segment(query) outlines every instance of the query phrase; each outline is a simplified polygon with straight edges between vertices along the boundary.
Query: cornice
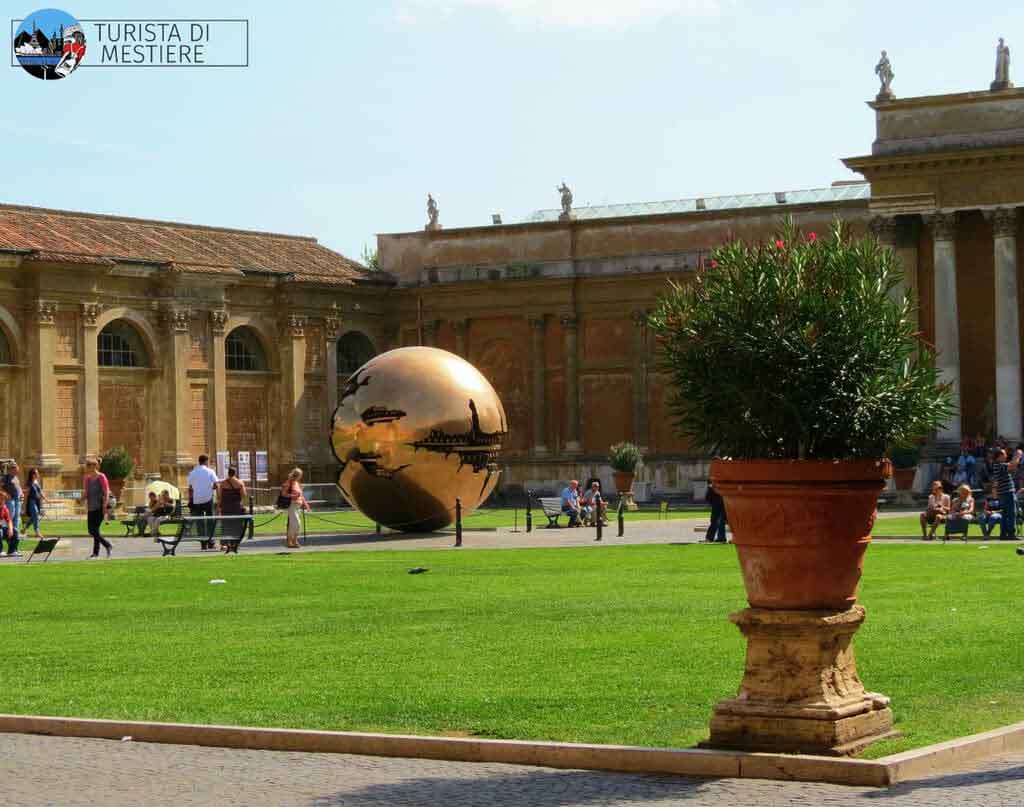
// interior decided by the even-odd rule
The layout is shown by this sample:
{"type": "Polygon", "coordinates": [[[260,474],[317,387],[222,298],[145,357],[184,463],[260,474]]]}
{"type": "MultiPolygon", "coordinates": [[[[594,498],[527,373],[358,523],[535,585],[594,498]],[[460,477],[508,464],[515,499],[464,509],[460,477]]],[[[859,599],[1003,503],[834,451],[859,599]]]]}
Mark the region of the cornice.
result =
{"type": "Polygon", "coordinates": [[[1024,98],[1024,88],[1015,88],[1011,89],[995,91],[985,90],[930,96],[920,96],[887,100],[872,100],[866,102],[867,106],[877,111],[911,110],[916,109],[991,102],[1012,99],[1024,98]]]}
{"type": "Polygon", "coordinates": [[[867,155],[842,159],[843,164],[850,169],[866,176],[884,172],[900,172],[993,164],[1024,163],[1024,145],[1011,147],[929,152],[918,154],[886,155],[867,155]]]}

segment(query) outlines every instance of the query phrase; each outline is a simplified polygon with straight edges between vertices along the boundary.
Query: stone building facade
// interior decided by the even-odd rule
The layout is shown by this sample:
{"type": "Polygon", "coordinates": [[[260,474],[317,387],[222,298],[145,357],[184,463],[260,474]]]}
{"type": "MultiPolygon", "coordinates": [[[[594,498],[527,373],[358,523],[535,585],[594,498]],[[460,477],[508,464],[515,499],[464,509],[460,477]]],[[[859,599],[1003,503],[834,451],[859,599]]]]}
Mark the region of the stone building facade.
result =
{"type": "Polygon", "coordinates": [[[677,200],[668,202],[541,211],[519,223],[379,235],[379,271],[372,271],[305,238],[0,205],[0,405],[0,453],[42,466],[49,484],[76,485],[84,456],[125,444],[143,470],[180,478],[200,452],[269,450],[272,477],[296,463],[323,479],[336,472],[325,438],[341,380],[373,353],[402,344],[433,344],[465,356],[489,377],[505,403],[510,425],[503,484],[551,485],[570,477],[607,476],[607,448],[621,439],[638,443],[646,455],[641,480],[658,492],[687,494],[706,475],[706,460],[675,434],[647,316],[669,282],[686,283],[713,247],[732,238],[766,239],[788,215],[806,230],[824,231],[838,218],[858,232],[871,231],[897,252],[919,304],[920,329],[939,350],[942,374],[956,385],[961,411],[937,437],[940,450],[966,432],[1022,437],[1020,297],[1022,254],[1020,207],[1024,206],[1024,90],[1011,89],[872,102],[878,133],[870,154],[844,160],[865,179],[813,190],[677,200]]]}

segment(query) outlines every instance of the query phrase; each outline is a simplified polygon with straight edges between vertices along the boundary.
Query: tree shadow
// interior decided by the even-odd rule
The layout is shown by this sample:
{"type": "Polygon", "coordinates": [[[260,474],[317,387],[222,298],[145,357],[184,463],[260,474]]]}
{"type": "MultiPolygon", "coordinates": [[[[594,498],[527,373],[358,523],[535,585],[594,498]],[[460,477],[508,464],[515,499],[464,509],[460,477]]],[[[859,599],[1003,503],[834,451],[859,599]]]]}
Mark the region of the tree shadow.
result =
{"type": "Polygon", "coordinates": [[[604,805],[639,802],[674,804],[698,798],[701,790],[714,780],[688,777],[572,770],[561,772],[534,769],[520,772],[501,772],[491,776],[482,771],[480,777],[425,777],[371,784],[355,790],[312,800],[314,807],[361,807],[401,805],[405,807],[468,807],[478,805],[493,807],[569,807],[575,805],[604,805]]]}

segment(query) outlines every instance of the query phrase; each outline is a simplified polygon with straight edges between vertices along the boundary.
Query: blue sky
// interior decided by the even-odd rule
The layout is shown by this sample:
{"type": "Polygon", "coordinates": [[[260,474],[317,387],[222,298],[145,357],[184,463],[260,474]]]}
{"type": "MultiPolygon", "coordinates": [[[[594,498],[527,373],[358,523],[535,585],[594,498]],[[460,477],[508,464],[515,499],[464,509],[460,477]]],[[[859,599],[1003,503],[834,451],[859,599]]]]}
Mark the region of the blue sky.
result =
{"type": "MultiPolygon", "coordinates": [[[[1024,48],[1024,4],[1000,2],[802,2],[755,0],[354,0],[296,3],[207,1],[145,3],[147,18],[244,17],[251,19],[251,66],[247,69],[81,69],[64,81],[42,83],[17,68],[1,68],[0,201],[306,234],[355,258],[377,233],[422,228],[427,193],[435,194],[443,226],[486,225],[495,211],[511,222],[536,209],[558,207],[557,186],[564,178],[581,205],[824,186],[837,179],[853,179],[838,159],[870,151],[874,114],[863,104],[878,91],[873,69],[882,47],[888,50],[896,75],[892,89],[898,97],[987,89],[994,72],[996,37],[1004,36],[1011,49],[1024,48]]],[[[93,1],[59,6],[79,19],[139,17],[138,2],[93,1]]],[[[36,9],[6,2],[7,17],[22,17],[36,9]]],[[[1024,67],[1011,74],[1024,86],[1024,67]]]]}

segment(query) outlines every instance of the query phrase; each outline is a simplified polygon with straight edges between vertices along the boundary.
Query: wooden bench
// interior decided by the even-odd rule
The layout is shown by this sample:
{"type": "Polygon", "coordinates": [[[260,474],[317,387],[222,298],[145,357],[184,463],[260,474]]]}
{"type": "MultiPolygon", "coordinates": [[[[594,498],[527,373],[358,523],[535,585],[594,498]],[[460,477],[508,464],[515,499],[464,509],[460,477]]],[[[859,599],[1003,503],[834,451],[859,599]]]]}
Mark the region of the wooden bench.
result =
{"type": "MultiPolygon", "coordinates": [[[[140,537],[145,535],[148,525],[149,508],[144,505],[135,507],[134,515],[119,521],[125,529],[125,537],[131,537],[133,530],[140,537]]],[[[179,524],[183,514],[181,500],[175,500],[173,513],[159,517],[159,524],[179,524]]]]}
{"type": "Polygon", "coordinates": [[[561,497],[538,497],[537,500],[541,507],[544,514],[548,519],[547,528],[559,528],[558,520],[559,516],[563,515],[561,497]]]}
{"type": "Polygon", "coordinates": [[[178,545],[183,541],[195,541],[212,548],[215,541],[219,540],[224,553],[237,553],[241,543],[247,537],[251,539],[254,534],[253,515],[238,515],[228,516],[215,515],[211,516],[186,516],[181,518],[174,536],[156,536],[154,542],[160,544],[164,556],[175,556],[178,545]]]}
{"type": "Polygon", "coordinates": [[[973,520],[962,518],[947,518],[944,524],[943,542],[947,541],[951,535],[961,535],[964,542],[968,540],[969,527],[973,523],[973,520]]]}

